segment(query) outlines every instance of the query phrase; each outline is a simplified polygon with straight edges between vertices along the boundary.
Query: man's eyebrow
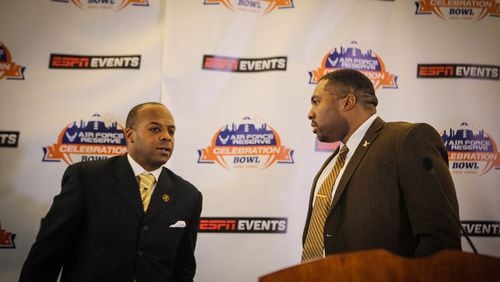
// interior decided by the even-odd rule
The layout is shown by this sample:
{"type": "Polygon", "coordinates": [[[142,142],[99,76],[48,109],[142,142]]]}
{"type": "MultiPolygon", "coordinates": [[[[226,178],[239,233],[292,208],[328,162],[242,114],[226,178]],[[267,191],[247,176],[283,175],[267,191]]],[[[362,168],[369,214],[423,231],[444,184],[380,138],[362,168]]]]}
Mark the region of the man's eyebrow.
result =
{"type": "Polygon", "coordinates": [[[164,126],[162,123],[154,121],[151,121],[147,123],[147,126],[152,125],[160,126],[161,127],[176,128],[175,125],[168,125],[164,126]]]}

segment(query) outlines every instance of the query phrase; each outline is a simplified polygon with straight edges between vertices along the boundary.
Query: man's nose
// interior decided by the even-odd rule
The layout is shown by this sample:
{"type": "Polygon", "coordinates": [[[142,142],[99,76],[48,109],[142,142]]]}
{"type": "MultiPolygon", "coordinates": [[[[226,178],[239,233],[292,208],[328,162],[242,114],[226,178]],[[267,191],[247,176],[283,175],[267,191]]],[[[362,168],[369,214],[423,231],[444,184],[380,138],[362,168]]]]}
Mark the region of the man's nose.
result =
{"type": "Polygon", "coordinates": [[[312,120],[314,116],[312,109],[311,108],[307,114],[308,119],[312,120]]]}
{"type": "Polygon", "coordinates": [[[172,141],[173,137],[168,131],[165,131],[161,134],[160,139],[161,140],[172,141]]]}

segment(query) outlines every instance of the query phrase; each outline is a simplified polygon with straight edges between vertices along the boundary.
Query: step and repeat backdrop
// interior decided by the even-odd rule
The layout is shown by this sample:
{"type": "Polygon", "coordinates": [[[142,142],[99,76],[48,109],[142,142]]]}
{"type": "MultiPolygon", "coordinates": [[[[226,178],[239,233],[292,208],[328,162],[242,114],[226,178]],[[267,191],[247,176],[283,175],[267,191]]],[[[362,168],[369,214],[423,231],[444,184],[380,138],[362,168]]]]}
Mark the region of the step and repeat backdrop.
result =
{"type": "MultiPolygon", "coordinates": [[[[500,256],[500,160],[497,144],[500,140],[499,110],[500,104],[500,2],[493,0],[410,0],[388,1],[364,0],[164,0],[3,0],[0,6],[0,281],[16,281],[21,267],[54,196],[59,192],[62,173],[69,164],[105,158],[126,153],[124,131],[125,119],[130,107],[142,102],[159,100],[172,110],[177,126],[175,153],[166,166],[190,181],[203,192],[204,203],[196,253],[198,265],[195,281],[256,281],[260,276],[300,262],[301,239],[312,178],[337,144],[318,143],[307,119],[311,94],[319,78],[325,73],[344,68],[353,68],[364,72],[373,82],[379,99],[378,114],[386,121],[428,122],[440,132],[448,150],[450,167],[458,195],[462,225],[481,254],[500,256]]],[[[471,252],[470,246],[463,240],[464,251],[471,252]]]]}

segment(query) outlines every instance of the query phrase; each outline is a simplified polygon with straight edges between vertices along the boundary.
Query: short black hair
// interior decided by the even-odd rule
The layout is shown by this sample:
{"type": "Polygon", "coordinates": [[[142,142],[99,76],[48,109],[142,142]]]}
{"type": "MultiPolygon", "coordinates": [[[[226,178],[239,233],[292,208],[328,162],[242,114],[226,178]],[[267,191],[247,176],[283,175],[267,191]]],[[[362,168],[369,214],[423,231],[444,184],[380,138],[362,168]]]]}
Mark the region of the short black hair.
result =
{"type": "Polygon", "coordinates": [[[326,79],[325,90],[333,94],[343,98],[349,94],[354,94],[357,98],[363,107],[367,109],[374,108],[378,105],[378,100],[375,94],[373,84],[370,79],[361,72],[353,69],[341,69],[326,74],[321,77],[319,81],[326,79]]]}
{"type": "Polygon", "coordinates": [[[135,125],[137,121],[138,111],[142,108],[147,105],[160,105],[164,107],[166,106],[161,103],[157,102],[144,102],[146,103],[142,103],[135,106],[130,110],[127,116],[126,123],[126,128],[133,128],[135,125]]]}

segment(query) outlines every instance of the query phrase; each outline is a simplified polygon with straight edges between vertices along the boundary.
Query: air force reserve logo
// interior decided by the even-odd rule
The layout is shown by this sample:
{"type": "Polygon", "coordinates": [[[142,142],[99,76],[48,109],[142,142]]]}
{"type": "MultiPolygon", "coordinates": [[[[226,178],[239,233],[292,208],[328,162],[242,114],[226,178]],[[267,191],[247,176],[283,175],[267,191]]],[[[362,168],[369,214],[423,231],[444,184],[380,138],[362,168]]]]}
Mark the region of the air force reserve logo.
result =
{"type": "Polygon", "coordinates": [[[15,80],[24,80],[24,75],[25,67],[18,65],[12,61],[12,57],[10,52],[8,48],[0,41],[0,80],[4,79],[15,80]]]}
{"type": "Polygon", "coordinates": [[[488,15],[495,17],[500,17],[500,4],[495,0],[420,0],[415,2],[416,8],[415,14],[419,15],[426,14],[434,14],[444,20],[467,20],[478,21],[484,18],[488,15]]]}
{"type": "Polygon", "coordinates": [[[43,148],[44,155],[42,160],[45,162],[59,162],[63,159],[68,165],[80,161],[88,161],[108,158],[109,157],[126,153],[126,141],[123,127],[116,122],[112,122],[108,124],[103,121],[100,115],[94,114],[91,120],[87,121],[73,122],[64,128],[59,134],[56,145],[48,146],[43,148]]]}
{"type": "Polygon", "coordinates": [[[204,0],[204,5],[222,5],[231,10],[237,12],[246,12],[262,14],[267,14],[275,9],[294,8],[293,0],[204,0]]]}
{"type": "Polygon", "coordinates": [[[102,9],[113,10],[117,11],[125,8],[130,5],[135,6],[149,6],[148,0],[51,0],[57,2],[69,3],[70,2],[82,9],[102,9]]]}
{"type": "Polygon", "coordinates": [[[493,169],[500,170],[500,160],[498,157],[498,150],[495,142],[492,137],[487,134],[484,130],[473,130],[468,123],[463,122],[458,129],[450,129],[449,132],[443,131],[442,138],[448,152],[450,166],[450,170],[455,174],[475,174],[482,175],[493,169]]]}
{"type": "Polygon", "coordinates": [[[309,72],[309,84],[317,84],[320,78],[327,73],[340,69],[348,68],[358,70],[368,77],[372,82],[375,89],[380,87],[387,88],[398,88],[397,83],[397,76],[388,72],[385,65],[380,56],[371,50],[362,50],[359,46],[356,41],[352,41],[349,47],[336,47],[330,52],[323,57],[320,67],[309,72]]]}
{"type": "Polygon", "coordinates": [[[267,168],[277,162],[279,163],[294,164],[293,155],[294,151],[283,146],[280,137],[276,131],[266,123],[256,123],[246,116],[241,124],[235,124],[227,125],[218,130],[213,137],[211,145],[198,151],[199,156],[198,163],[216,163],[226,168],[267,168]]]}

